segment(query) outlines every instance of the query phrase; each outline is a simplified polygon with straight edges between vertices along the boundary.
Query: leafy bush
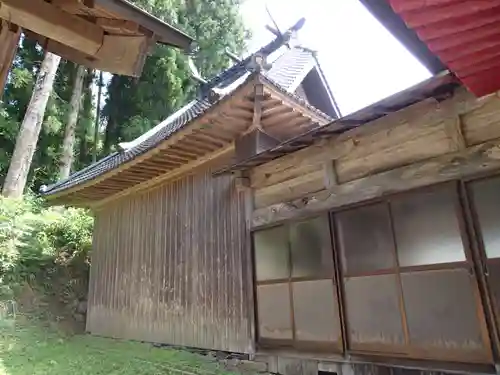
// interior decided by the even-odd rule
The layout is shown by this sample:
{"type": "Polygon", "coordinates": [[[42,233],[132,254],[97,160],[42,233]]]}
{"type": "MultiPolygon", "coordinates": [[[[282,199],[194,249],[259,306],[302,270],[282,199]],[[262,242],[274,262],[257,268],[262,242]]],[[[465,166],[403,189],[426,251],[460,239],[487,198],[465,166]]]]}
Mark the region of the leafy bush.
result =
{"type": "Polygon", "coordinates": [[[23,200],[0,197],[0,297],[8,297],[16,287],[28,283],[32,288],[42,289],[45,294],[59,295],[64,294],[60,301],[66,303],[75,298],[83,298],[86,291],[92,235],[93,219],[85,210],[72,208],[44,208],[40,200],[30,196],[26,196],[23,200]],[[74,284],[82,285],[77,294],[75,291],[74,284]]]}

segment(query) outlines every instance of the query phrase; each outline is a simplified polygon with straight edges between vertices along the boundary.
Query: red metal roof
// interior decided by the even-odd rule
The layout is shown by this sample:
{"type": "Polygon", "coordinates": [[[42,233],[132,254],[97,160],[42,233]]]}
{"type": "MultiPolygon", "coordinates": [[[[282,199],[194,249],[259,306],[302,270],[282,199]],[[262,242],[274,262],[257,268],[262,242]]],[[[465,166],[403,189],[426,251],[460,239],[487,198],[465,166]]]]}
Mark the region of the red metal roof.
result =
{"type": "Polygon", "coordinates": [[[407,26],[415,31],[418,36],[463,83],[467,88],[477,96],[482,96],[500,90],[500,0],[389,0],[392,7],[405,22],[407,26]]]}

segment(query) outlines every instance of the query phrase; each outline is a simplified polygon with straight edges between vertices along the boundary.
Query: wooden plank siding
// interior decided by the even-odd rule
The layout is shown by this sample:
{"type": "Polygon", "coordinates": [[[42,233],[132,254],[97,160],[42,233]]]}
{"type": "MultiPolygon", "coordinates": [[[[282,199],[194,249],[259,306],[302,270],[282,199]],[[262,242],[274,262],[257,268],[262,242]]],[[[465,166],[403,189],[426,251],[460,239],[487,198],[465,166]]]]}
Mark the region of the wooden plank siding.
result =
{"type": "Polygon", "coordinates": [[[96,212],[87,330],[98,335],[201,348],[240,352],[251,352],[253,343],[251,339],[248,297],[253,286],[248,285],[248,255],[243,193],[238,192],[231,176],[212,177],[211,170],[206,169],[140,194],[135,194],[109,204],[96,212]]]}
{"type": "Polygon", "coordinates": [[[309,147],[254,168],[250,173],[251,183],[254,192],[255,208],[252,219],[252,227],[259,227],[295,217],[305,216],[328,209],[375,198],[381,195],[467,176],[500,168],[500,99],[497,93],[477,100],[464,89],[459,89],[452,97],[441,102],[431,99],[426,100],[329,139],[321,140],[309,147]],[[330,177],[326,175],[325,162],[333,165],[331,174],[335,176],[337,184],[327,186],[330,177]]]}

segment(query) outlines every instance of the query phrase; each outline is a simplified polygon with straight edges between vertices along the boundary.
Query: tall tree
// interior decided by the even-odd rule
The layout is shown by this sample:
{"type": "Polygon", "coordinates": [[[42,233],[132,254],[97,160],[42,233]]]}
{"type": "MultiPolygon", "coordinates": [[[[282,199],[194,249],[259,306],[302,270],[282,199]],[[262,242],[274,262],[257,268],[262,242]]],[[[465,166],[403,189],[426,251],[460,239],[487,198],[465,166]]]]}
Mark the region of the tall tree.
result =
{"type": "Polygon", "coordinates": [[[77,122],[81,104],[82,102],[82,95],[84,80],[86,72],[86,68],[81,65],[77,65],[76,71],[67,119],[67,122],[64,135],[60,165],[59,178],[64,179],[68,178],[70,174],[74,158],[74,150],[76,130],[77,122]]]}
{"type": "Polygon", "coordinates": [[[95,72],[93,70],[89,69],[84,82],[83,101],[80,115],[78,119],[77,129],[78,151],[78,159],[74,169],[80,169],[92,163],[93,153],[95,140],[94,133],[94,119],[96,115],[93,103],[93,89],[95,72]]]}
{"type": "Polygon", "coordinates": [[[54,81],[61,58],[51,53],[47,52],[38,73],[34,89],[19,132],[7,175],[5,179],[2,192],[4,196],[11,197],[20,197],[24,190],[31,164],[38,140],[49,97],[52,91],[54,81]]]}
{"type": "MultiPolygon", "coordinates": [[[[103,113],[107,123],[104,140],[103,154],[109,153],[115,144],[135,138],[157,124],[195,95],[196,87],[190,76],[186,61],[186,57],[183,52],[162,46],[157,46],[152,55],[147,60],[141,77],[136,79],[115,75],[110,81],[108,87],[108,97],[103,113]]],[[[162,19],[177,26],[195,38],[199,44],[200,50],[196,58],[197,67],[205,77],[210,78],[228,66],[230,61],[223,51],[228,47],[236,53],[243,52],[246,33],[239,11],[239,0],[135,0],[136,5],[140,6],[162,19]]]]}

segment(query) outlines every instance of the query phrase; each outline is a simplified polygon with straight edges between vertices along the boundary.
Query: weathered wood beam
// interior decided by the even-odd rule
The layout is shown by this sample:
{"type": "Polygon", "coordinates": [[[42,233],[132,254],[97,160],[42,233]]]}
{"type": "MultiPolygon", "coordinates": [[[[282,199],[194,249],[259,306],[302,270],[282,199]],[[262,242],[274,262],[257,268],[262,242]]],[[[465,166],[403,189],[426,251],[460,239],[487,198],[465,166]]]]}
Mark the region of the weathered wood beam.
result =
{"type": "Polygon", "coordinates": [[[216,138],[208,136],[206,134],[199,132],[194,132],[193,135],[186,137],[187,140],[202,143],[214,148],[218,148],[222,147],[226,142],[227,144],[227,140],[223,140],[216,138]]]}
{"type": "Polygon", "coordinates": [[[324,180],[324,184],[327,189],[334,187],[338,185],[338,177],[336,171],[335,165],[335,161],[334,160],[330,160],[325,162],[323,166],[324,180]]]}
{"type": "Polygon", "coordinates": [[[102,46],[104,37],[104,30],[100,27],[77,16],[72,15],[55,6],[48,3],[42,0],[3,0],[0,4],[0,18],[7,20],[25,28],[75,49],[89,55],[94,55],[99,51],[102,46]]]}
{"type": "Polygon", "coordinates": [[[94,8],[95,4],[93,0],[51,0],[50,3],[55,6],[63,9],[67,12],[74,13],[76,13],[82,10],[82,7],[89,8],[91,9],[94,8]]]}
{"type": "MultiPolygon", "coordinates": [[[[301,112],[293,109],[292,110],[281,114],[278,114],[274,116],[266,118],[263,122],[264,126],[269,126],[270,127],[280,125],[282,125],[287,122],[293,119],[300,118],[304,118],[301,114],[301,112]]],[[[307,118],[306,118],[308,122],[311,119],[307,118]]]]}
{"type": "Polygon", "coordinates": [[[467,148],[467,143],[463,133],[462,122],[462,117],[456,113],[450,121],[445,122],[445,130],[448,137],[450,141],[452,150],[459,151],[463,150],[467,148]]]}
{"type": "Polygon", "coordinates": [[[117,19],[103,18],[97,18],[95,22],[97,25],[110,32],[123,33],[137,34],[140,32],[138,24],[132,21],[126,20],[117,19]]]}
{"type": "Polygon", "coordinates": [[[94,69],[130,76],[138,76],[141,74],[150,41],[145,36],[128,36],[106,35],[104,39],[103,50],[92,56],[53,40],[48,40],[36,34],[28,32],[29,37],[38,41],[46,50],[79,64],[94,69]]]}
{"type": "Polygon", "coordinates": [[[18,45],[21,31],[21,29],[15,25],[9,24],[8,22],[1,20],[0,23],[0,97],[2,96],[3,92],[10,69],[17,50],[18,45]]]}
{"type": "Polygon", "coordinates": [[[289,219],[306,216],[328,210],[394,193],[447,181],[474,176],[488,171],[492,171],[500,168],[500,140],[496,139],[458,152],[448,154],[424,161],[373,175],[335,186],[330,188],[287,203],[281,203],[255,210],[252,216],[252,229],[289,219]]]}
{"type": "Polygon", "coordinates": [[[191,138],[186,138],[182,143],[182,147],[186,146],[188,150],[199,150],[203,152],[203,153],[210,152],[211,152],[220,147],[207,142],[202,142],[195,139],[191,138]]]}
{"type": "Polygon", "coordinates": [[[262,111],[263,89],[263,85],[261,84],[256,84],[254,90],[254,109],[253,114],[252,125],[250,128],[251,130],[256,129],[263,130],[262,127],[261,121],[262,115],[262,111]]]}
{"type": "Polygon", "coordinates": [[[264,121],[268,118],[285,113],[294,111],[292,110],[294,109],[287,106],[283,106],[279,105],[274,107],[263,111],[262,116],[262,117],[264,121]]]}
{"type": "Polygon", "coordinates": [[[250,179],[247,173],[245,172],[240,171],[239,173],[236,173],[235,177],[234,177],[236,189],[239,191],[246,191],[250,189],[251,189],[250,183],[250,179]]]}

